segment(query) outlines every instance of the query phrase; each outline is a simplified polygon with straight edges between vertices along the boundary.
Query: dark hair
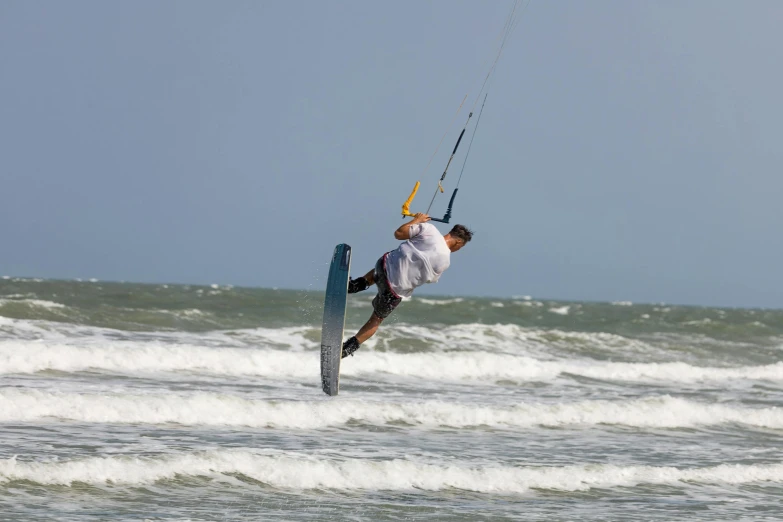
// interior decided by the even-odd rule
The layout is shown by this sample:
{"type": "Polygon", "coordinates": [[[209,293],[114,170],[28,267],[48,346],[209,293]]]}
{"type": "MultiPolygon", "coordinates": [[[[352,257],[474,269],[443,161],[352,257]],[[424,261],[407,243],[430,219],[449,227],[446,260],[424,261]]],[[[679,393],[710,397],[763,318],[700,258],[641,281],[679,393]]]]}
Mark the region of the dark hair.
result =
{"type": "Polygon", "coordinates": [[[458,224],[453,227],[449,233],[452,237],[463,240],[465,244],[472,239],[473,233],[472,231],[463,225],[458,224]]]}

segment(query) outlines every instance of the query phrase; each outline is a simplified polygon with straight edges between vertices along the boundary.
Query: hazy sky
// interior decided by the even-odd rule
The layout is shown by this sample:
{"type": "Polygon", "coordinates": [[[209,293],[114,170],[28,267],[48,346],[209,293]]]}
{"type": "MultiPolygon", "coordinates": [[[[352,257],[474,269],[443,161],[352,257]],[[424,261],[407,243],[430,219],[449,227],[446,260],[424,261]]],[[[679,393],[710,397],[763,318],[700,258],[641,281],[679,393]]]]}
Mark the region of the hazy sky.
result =
{"type": "MultiPolygon", "coordinates": [[[[473,100],[512,1],[124,1],[2,1],[0,12],[0,275],[215,284],[322,289],[333,245],[344,241],[354,248],[354,273],[364,273],[383,252],[396,246],[392,231],[402,223],[399,210],[466,94],[473,100]]],[[[783,307],[783,131],[783,1],[549,1],[533,0],[524,12],[498,66],[452,219],[475,228],[475,241],[452,257],[452,266],[439,283],[419,290],[433,293],[741,306],[783,307]]],[[[466,115],[460,114],[426,176],[414,210],[425,208],[466,115]]],[[[463,159],[459,154],[445,183],[450,193],[463,159]]],[[[447,197],[440,197],[432,214],[443,214],[447,197]]]]}

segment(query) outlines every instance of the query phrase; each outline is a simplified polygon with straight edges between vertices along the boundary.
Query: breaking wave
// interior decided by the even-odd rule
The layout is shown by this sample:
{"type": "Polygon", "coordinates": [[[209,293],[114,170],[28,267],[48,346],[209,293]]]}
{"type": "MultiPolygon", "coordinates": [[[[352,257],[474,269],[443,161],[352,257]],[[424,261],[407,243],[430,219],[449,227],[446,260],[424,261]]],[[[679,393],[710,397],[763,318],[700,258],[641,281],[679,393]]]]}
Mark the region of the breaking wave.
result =
{"type": "MultiPolygon", "coordinates": [[[[369,374],[433,380],[448,380],[540,382],[573,376],[609,381],[661,382],[688,383],[711,381],[760,380],[783,382],[783,362],[766,365],[725,368],[696,366],[682,362],[658,363],[627,363],[590,360],[542,360],[531,357],[479,351],[392,353],[364,349],[342,363],[341,374],[357,376],[369,374]]],[[[120,342],[107,340],[102,343],[82,345],[20,341],[0,341],[0,374],[22,374],[50,370],[73,372],[89,370],[128,375],[161,372],[187,372],[211,375],[245,376],[260,376],[275,379],[310,379],[319,374],[319,359],[316,352],[309,350],[296,351],[264,349],[215,347],[147,342],[120,342]]]]}
{"type": "Polygon", "coordinates": [[[688,428],[732,423],[756,428],[783,429],[783,410],[778,408],[749,408],[737,405],[707,404],[667,396],[621,401],[606,401],[600,400],[553,404],[525,403],[509,407],[486,406],[440,401],[405,402],[399,403],[350,399],[306,401],[256,400],[229,395],[209,393],[150,395],[106,395],[7,390],[0,390],[0,422],[29,422],[49,419],[94,423],[164,424],[312,429],[356,423],[377,425],[404,424],[424,427],[443,426],[458,428],[485,426],[505,428],[612,425],[620,425],[644,428],[688,428]]]}
{"type": "Polygon", "coordinates": [[[417,491],[463,490],[484,493],[517,494],[536,489],[563,491],[585,491],[596,488],[630,487],[642,484],[692,486],[696,484],[744,484],[783,481],[783,464],[755,465],[726,464],[712,467],[680,469],[673,467],[596,465],[577,465],[561,467],[519,467],[496,465],[472,466],[465,462],[434,463],[403,459],[385,460],[327,457],[293,453],[263,454],[246,451],[218,451],[151,457],[108,456],[56,462],[23,462],[13,458],[0,460],[0,481],[7,482],[24,480],[47,485],[71,485],[78,483],[101,485],[138,485],[189,477],[236,482],[238,478],[245,478],[275,487],[295,490],[324,489],[342,490],[417,491]]]}

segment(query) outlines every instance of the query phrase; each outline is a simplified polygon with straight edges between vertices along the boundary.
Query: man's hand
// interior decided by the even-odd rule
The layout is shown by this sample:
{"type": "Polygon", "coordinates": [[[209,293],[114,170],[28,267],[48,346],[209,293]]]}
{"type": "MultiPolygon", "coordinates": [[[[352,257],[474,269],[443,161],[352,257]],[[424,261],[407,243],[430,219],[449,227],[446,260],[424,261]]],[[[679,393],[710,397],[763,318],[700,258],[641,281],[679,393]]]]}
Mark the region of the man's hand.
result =
{"type": "Polygon", "coordinates": [[[424,213],[415,213],[414,218],[411,222],[411,224],[417,224],[426,222],[431,220],[430,216],[424,213]]]}
{"type": "Polygon", "coordinates": [[[414,215],[414,219],[409,222],[404,224],[397,229],[394,234],[395,238],[399,240],[403,240],[410,239],[410,226],[414,224],[419,224],[424,223],[430,220],[430,216],[424,213],[418,213],[414,215]]]}

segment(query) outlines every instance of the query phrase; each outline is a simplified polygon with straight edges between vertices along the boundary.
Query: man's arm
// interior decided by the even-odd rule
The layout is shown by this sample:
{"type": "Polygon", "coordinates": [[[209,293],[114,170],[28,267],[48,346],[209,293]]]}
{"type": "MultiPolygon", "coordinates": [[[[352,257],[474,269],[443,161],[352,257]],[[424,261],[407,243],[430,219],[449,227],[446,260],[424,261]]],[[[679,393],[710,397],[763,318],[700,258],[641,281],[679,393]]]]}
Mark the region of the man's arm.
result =
{"type": "Polygon", "coordinates": [[[410,239],[410,229],[411,225],[427,222],[431,219],[429,215],[422,213],[417,213],[413,220],[400,226],[394,233],[394,237],[399,240],[405,240],[410,239]]]}

